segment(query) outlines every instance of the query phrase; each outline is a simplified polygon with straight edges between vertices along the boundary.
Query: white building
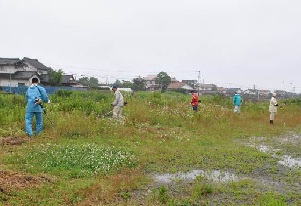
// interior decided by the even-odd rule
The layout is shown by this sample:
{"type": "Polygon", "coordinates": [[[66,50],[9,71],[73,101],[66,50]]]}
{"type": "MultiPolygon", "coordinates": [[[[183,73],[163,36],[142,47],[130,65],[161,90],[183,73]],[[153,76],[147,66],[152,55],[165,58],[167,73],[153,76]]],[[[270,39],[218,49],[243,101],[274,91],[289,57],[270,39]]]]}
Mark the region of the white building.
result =
{"type": "Polygon", "coordinates": [[[11,87],[24,86],[29,86],[31,83],[31,79],[35,77],[39,79],[41,83],[48,83],[49,78],[48,74],[51,69],[50,67],[47,67],[41,63],[36,59],[32,59],[25,57],[21,60],[18,58],[0,58],[0,86],[7,86],[11,87]]]}

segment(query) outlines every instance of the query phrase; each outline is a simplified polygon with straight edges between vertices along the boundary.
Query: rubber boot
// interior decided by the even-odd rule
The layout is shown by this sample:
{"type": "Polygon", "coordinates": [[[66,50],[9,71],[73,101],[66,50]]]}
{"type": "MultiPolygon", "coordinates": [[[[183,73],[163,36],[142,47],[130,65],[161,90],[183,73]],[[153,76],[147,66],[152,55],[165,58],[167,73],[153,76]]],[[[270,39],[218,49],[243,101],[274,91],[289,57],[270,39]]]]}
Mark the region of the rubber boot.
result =
{"type": "Polygon", "coordinates": [[[273,120],[270,120],[270,124],[273,124],[273,120]]]}

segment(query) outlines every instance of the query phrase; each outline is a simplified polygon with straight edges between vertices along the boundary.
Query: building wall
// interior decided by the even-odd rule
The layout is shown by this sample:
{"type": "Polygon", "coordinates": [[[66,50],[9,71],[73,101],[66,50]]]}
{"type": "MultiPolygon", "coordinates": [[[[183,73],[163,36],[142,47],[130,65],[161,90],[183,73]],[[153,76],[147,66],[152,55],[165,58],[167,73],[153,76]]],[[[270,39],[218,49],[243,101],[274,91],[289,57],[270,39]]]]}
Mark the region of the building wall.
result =
{"type": "Polygon", "coordinates": [[[5,74],[10,73],[14,73],[16,70],[14,65],[0,65],[0,73],[7,73],[5,74]]]}
{"type": "Polygon", "coordinates": [[[7,86],[14,87],[18,87],[19,84],[24,84],[26,86],[30,86],[30,82],[27,80],[10,80],[12,81],[8,80],[0,79],[0,86],[7,86]]]}

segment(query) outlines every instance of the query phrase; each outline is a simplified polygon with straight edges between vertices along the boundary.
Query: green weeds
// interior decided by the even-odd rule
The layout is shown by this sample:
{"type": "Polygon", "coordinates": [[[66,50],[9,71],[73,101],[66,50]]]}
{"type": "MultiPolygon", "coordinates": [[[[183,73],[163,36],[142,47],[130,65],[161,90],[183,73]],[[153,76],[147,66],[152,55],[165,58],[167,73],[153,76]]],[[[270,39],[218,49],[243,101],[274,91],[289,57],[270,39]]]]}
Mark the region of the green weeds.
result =
{"type": "MultiPolygon", "coordinates": [[[[82,92],[60,91],[50,97],[52,104],[45,104],[48,118],[53,122],[54,126],[44,117],[45,126],[42,134],[19,146],[1,145],[0,156],[0,167],[19,172],[24,172],[36,175],[44,173],[57,180],[52,183],[42,184],[38,189],[28,188],[17,192],[15,196],[8,196],[0,192],[0,205],[45,205],[49,204],[56,205],[135,205],[151,203],[148,205],[278,205],[301,204],[301,198],[294,185],[301,177],[300,171],[287,169],[279,165],[274,157],[246,145],[251,137],[266,137],[265,143],[283,149],[278,153],[282,155],[289,153],[294,157],[300,157],[300,142],[287,143],[273,138],[291,131],[301,133],[301,115],[300,100],[285,100],[279,101],[282,106],[276,116],[274,125],[269,125],[268,102],[255,102],[244,101],[240,114],[233,114],[232,99],[218,95],[209,97],[203,96],[198,112],[193,112],[189,103],[192,96],[178,93],[138,92],[133,96],[125,95],[129,104],[124,108],[124,122],[117,122],[109,117],[102,117],[104,113],[112,110],[113,92],[88,91],[82,92]],[[243,179],[237,182],[221,184],[217,184],[207,180],[200,180],[189,184],[154,186],[151,175],[158,173],[173,173],[190,171],[195,169],[228,171],[243,179]],[[154,191],[150,194],[137,196],[135,191],[154,191]],[[276,188],[277,182],[286,189],[281,190],[276,188]]],[[[24,138],[25,99],[23,95],[8,95],[0,94],[0,136],[24,138]]]]}
{"type": "Polygon", "coordinates": [[[17,158],[12,156],[9,161],[12,162],[17,159],[20,168],[24,169],[29,172],[35,173],[39,173],[39,172],[56,174],[65,173],[72,178],[91,177],[97,174],[107,174],[125,167],[131,168],[137,166],[137,158],[130,152],[112,147],[110,148],[102,148],[94,144],[85,144],[80,146],[74,145],[63,145],[43,144],[32,148],[28,152],[17,158]]]}

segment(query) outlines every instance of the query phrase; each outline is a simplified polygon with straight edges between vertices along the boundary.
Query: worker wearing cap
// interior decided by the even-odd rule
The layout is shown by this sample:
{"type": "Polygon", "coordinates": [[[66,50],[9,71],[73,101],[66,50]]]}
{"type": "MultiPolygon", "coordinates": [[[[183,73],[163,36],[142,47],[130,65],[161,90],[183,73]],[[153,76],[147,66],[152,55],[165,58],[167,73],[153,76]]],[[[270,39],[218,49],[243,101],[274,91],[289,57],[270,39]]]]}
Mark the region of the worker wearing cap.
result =
{"type": "Polygon", "coordinates": [[[25,122],[25,126],[26,132],[29,137],[33,137],[32,123],[34,115],[36,118],[36,135],[40,134],[42,130],[43,126],[43,112],[42,101],[50,103],[50,101],[47,94],[45,89],[42,86],[38,85],[39,81],[39,79],[35,77],[33,79],[32,77],[32,82],[31,86],[27,89],[26,94],[26,100],[27,104],[26,107],[25,122]]]}
{"type": "Polygon", "coordinates": [[[270,115],[270,124],[273,124],[274,123],[274,119],[276,112],[277,114],[277,110],[278,104],[276,98],[276,93],[273,93],[271,98],[270,101],[269,109],[270,115]]]}
{"type": "Polygon", "coordinates": [[[114,93],[114,98],[115,98],[112,104],[110,104],[114,107],[113,110],[113,118],[119,119],[122,118],[122,114],[124,103],[123,95],[117,90],[117,86],[115,85],[113,85],[112,90],[114,93]]]}

